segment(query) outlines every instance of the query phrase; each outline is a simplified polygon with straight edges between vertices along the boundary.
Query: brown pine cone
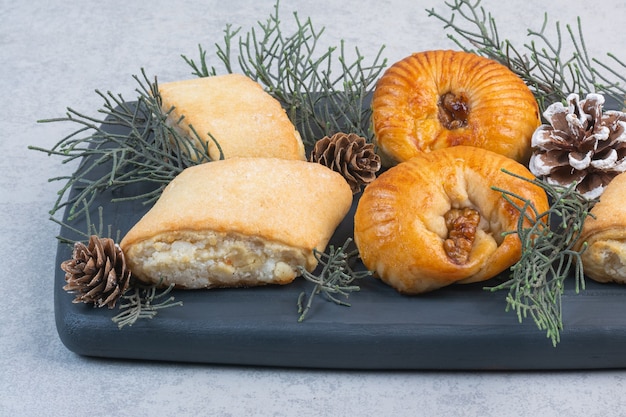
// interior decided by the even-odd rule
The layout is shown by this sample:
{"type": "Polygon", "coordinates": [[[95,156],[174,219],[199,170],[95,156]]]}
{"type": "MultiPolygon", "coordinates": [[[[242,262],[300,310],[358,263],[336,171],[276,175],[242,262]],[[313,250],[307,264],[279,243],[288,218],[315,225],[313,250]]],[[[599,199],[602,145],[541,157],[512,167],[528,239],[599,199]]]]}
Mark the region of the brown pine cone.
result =
{"type": "Polygon", "coordinates": [[[343,175],[350,186],[353,193],[358,193],[361,189],[361,187],[370,183],[376,178],[376,173],[381,169],[381,161],[379,156],[375,152],[374,145],[367,142],[365,138],[353,133],[348,134],[344,133],[337,133],[330,137],[327,136],[317,141],[309,157],[309,161],[319,163],[343,175]]]}
{"type": "Polygon", "coordinates": [[[626,114],[618,111],[603,111],[604,97],[598,94],[589,94],[581,101],[577,94],[569,94],[566,107],[560,103],[554,103],[545,110],[544,116],[550,124],[540,126],[535,132],[532,138],[533,153],[529,165],[530,170],[535,176],[545,179],[548,183],[566,186],[576,182],[576,189],[584,196],[590,199],[599,197],[608,183],[619,173],[626,171],[626,114]]]}
{"type": "Polygon", "coordinates": [[[102,307],[107,304],[110,309],[114,307],[118,299],[122,296],[129,286],[131,273],[126,266],[124,254],[118,245],[111,239],[92,235],[87,246],[81,242],[74,243],[73,258],[62,262],[61,269],[66,272],[65,279],[67,284],[63,287],[67,292],[77,293],[73,303],[92,303],[98,307],[102,307]]]}

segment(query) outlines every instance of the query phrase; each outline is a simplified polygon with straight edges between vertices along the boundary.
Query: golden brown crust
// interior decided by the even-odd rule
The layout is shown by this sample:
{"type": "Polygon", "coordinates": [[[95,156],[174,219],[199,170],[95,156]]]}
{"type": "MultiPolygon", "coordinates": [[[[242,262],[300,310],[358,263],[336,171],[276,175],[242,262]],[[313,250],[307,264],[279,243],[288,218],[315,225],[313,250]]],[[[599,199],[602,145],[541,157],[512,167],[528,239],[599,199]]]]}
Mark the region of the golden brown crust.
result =
{"type": "Polygon", "coordinates": [[[436,50],[416,53],[392,65],[377,83],[372,102],[372,119],[377,144],[389,163],[405,161],[423,151],[430,151],[450,146],[467,145],[484,148],[525,163],[530,155],[530,140],[533,132],[540,124],[538,107],[533,95],[521,79],[504,66],[492,60],[465,52],[436,50]],[[452,101],[447,111],[442,111],[442,101],[452,101]],[[454,109],[454,103],[465,103],[467,107],[454,109]],[[450,128],[446,128],[442,116],[449,119],[450,128]]]}
{"type": "Polygon", "coordinates": [[[305,253],[307,265],[301,265],[310,270],[316,266],[313,249],[324,250],[335,229],[350,208],[352,201],[352,192],[344,177],[322,165],[303,161],[272,158],[232,158],[187,168],[166,187],[158,201],[126,235],[119,245],[128,254],[127,261],[132,264],[132,247],[156,236],[162,241],[167,241],[167,234],[174,237],[202,233],[245,236],[298,249],[305,253]]]}
{"type": "Polygon", "coordinates": [[[209,133],[214,137],[226,158],[237,157],[273,157],[287,159],[305,159],[304,147],[299,134],[278,101],[265,92],[260,85],[244,75],[236,74],[223,75],[178,81],[160,84],[158,89],[162,99],[162,107],[166,112],[174,108],[168,117],[170,124],[178,127],[185,134],[195,140],[195,136],[188,125],[193,125],[195,132],[208,142],[210,157],[214,160],[220,159],[220,152],[214,141],[210,139],[209,133]],[[181,117],[185,117],[181,123],[177,123],[181,117]]]}
{"type": "Polygon", "coordinates": [[[585,242],[588,246],[582,255],[583,266],[585,274],[596,281],[626,283],[626,205],[624,201],[626,194],[626,172],[617,176],[608,184],[600,198],[590,212],[594,217],[586,217],[578,244],[578,250],[585,242]]]}
{"type": "Polygon", "coordinates": [[[421,154],[386,171],[364,190],[355,214],[355,240],[366,268],[376,272],[381,279],[401,292],[412,294],[425,292],[457,282],[462,283],[478,282],[491,278],[510,266],[519,259],[521,247],[517,235],[510,234],[503,238],[502,232],[515,231],[519,213],[491,187],[510,190],[532,201],[540,212],[548,209],[546,193],[538,187],[500,171],[503,168],[527,178],[534,178],[526,168],[512,159],[476,147],[456,146],[421,154]],[[461,248],[471,241],[471,250],[466,260],[446,250],[446,241],[453,238],[461,230],[461,248]],[[476,228],[472,210],[461,210],[453,216],[466,216],[456,229],[451,231],[446,223],[446,216],[452,209],[474,209],[481,216],[476,228]],[[471,234],[472,239],[465,239],[471,234]]]}

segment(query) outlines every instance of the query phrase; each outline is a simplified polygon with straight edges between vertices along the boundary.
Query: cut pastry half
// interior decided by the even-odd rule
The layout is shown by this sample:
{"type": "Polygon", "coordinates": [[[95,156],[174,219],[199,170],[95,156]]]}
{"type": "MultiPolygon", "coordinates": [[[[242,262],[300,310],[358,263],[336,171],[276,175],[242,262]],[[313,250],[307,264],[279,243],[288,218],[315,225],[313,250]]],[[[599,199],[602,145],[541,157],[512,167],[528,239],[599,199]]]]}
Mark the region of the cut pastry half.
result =
{"type": "Polygon", "coordinates": [[[352,204],[352,191],[343,177],[323,165],[304,161],[273,158],[231,158],[187,168],[168,185],[155,205],[133,226],[120,243],[133,275],[146,282],[166,286],[173,284],[179,288],[203,288],[252,286],[270,284],[287,284],[300,274],[300,267],[311,271],[318,265],[313,250],[324,251],[330,238],[352,204]]]}
{"type": "Polygon", "coordinates": [[[626,284],[626,207],[624,203],[624,198],[626,194],[626,173],[621,173],[609,182],[601,196],[599,202],[594,205],[590,212],[592,216],[586,218],[577,244],[579,251],[584,243],[586,247],[582,254],[583,270],[586,275],[596,281],[606,283],[610,282],[626,284]]]}

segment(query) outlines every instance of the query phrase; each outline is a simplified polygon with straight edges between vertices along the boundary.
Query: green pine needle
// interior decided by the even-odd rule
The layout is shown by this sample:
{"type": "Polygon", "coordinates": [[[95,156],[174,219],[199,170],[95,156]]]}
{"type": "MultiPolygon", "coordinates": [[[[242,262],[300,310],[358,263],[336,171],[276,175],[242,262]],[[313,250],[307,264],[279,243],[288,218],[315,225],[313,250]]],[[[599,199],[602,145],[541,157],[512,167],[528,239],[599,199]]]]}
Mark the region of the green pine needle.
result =
{"type": "Polygon", "coordinates": [[[351,305],[341,298],[347,299],[350,293],[361,290],[359,286],[353,284],[354,281],[371,275],[372,271],[353,271],[351,263],[358,255],[357,249],[349,249],[353,239],[348,238],[344,244],[337,249],[331,244],[328,249],[328,253],[318,251],[314,248],[314,254],[316,258],[321,266],[321,270],[317,275],[308,271],[302,267],[299,268],[302,275],[306,280],[314,284],[307,297],[307,293],[303,291],[299,296],[298,303],[299,322],[304,321],[309,311],[316,296],[321,294],[327,300],[339,305],[348,306],[351,305]]]}
{"type": "Polygon", "coordinates": [[[160,302],[156,302],[169,294],[174,287],[174,283],[161,292],[157,292],[157,285],[145,286],[140,285],[136,283],[122,295],[121,300],[128,301],[125,303],[120,303],[119,309],[122,311],[111,319],[121,329],[126,326],[131,326],[141,319],[152,319],[157,315],[159,310],[172,307],[183,305],[182,301],[175,301],[175,297],[171,296],[160,302]]]}
{"type": "MultiPolygon", "coordinates": [[[[268,19],[246,33],[241,34],[241,28],[226,27],[223,45],[216,44],[218,58],[227,73],[239,72],[265,86],[266,91],[278,100],[286,110],[287,114],[300,133],[305,144],[312,145],[316,140],[339,132],[354,133],[371,140],[372,136],[369,126],[371,110],[368,104],[369,96],[386,65],[387,60],[382,58],[383,46],[371,62],[366,62],[358,47],[354,49],[355,58],[350,58],[343,41],[340,45],[320,51],[318,46],[325,28],[317,29],[309,19],[302,20],[294,13],[296,29],[293,33],[285,33],[279,14],[279,1],[274,5],[274,12],[268,19]]],[[[183,55],[183,59],[191,66],[193,75],[204,77],[217,75],[217,68],[208,64],[206,50],[199,46],[199,56],[198,61],[183,55]]]]}
{"type": "Polygon", "coordinates": [[[576,93],[583,97],[589,92],[598,92],[619,103],[623,103],[626,92],[626,64],[611,54],[607,54],[611,65],[590,56],[586,48],[580,16],[577,20],[576,26],[566,25],[564,34],[559,21],[555,22],[556,39],[549,38],[546,30],[548,26],[548,17],[545,13],[542,25],[538,30],[528,28],[528,35],[531,41],[521,46],[514,45],[508,40],[503,40],[498,30],[495,17],[480,5],[480,0],[453,0],[444,4],[451,10],[449,16],[444,16],[433,9],[427,10],[428,15],[437,18],[445,24],[445,28],[453,31],[447,36],[461,49],[495,60],[507,66],[527,84],[535,96],[542,113],[549,104],[556,102],[565,102],[568,94],[576,93]],[[570,56],[564,56],[567,42],[571,43],[573,51],[570,56]]]}
{"type": "MultiPolygon", "coordinates": [[[[65,206],[69,206],[68,221],[86,212],[93,201],[104,191],[113,190],[137,183],[143,184],[144,193],[126,198],[141,199],[150,202],[156,200],[165,186],[179,173],[188,166],[210,161],[208,154],[208,144],[196,134],[197,141],[183,135],[166,120],[172,109],[167,112],[162,110],[157,81],[150,82],[142,69],[142,78],[135,76],[138,85],[136,101],[128,102],[117,94],[95,91],[104,101],[102,108],[98,110],[99,117],[93,117],[68,107],[66,117],[40,120],[39,123],[68,122],[76,124],[78,129],[48,150],[30,145],[30,149],[61,157],[64,164],[78,159],[81,163],[72,175],[52,178],[48,181],[65,181],[50,212],[52,216],[65,206]],[[69,198],[69,191],[73,188],[79,192],[69,198]],[[105,166],[103,173],[97,170],[105,166]]],[[[121,197],[114,201],[126,199],[121,197]]]]}
{"type": "Polygon", "coordinates": [[[520,214],[516,230],[508,233],[516,233],[521,241],[521,259],[511,267],[511,278],[504,283],[487,289],[491,291],[508,290],[506,311],[514,310],[520,322],[530,316],[539,329],[544,331],[555,347],[559,343],[561,331],[563,327],[561,299],[564,291],[565,280],[573,276],[576,294],[585,287],[581,255],[585,248],[577,249],[577,245],[585,219],[589,216],[595,200],[588,200],[575,190],[575,183],[568,187],[551,185],[540,179],[531,180],[504,170],[508,174],[541,187],[553,202],[547,212],[539,213],[533,203],[510,191],[495,188],[520,214]]]}

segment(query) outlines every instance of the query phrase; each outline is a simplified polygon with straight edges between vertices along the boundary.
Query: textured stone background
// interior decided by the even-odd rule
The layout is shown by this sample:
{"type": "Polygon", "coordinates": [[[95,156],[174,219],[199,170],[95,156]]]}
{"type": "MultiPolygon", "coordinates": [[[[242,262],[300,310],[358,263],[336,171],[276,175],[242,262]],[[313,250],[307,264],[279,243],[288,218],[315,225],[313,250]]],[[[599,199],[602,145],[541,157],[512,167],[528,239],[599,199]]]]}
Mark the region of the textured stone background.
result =
{"type": "MultiPolygon", "coordinates": [[[[34,0],[19,2],[0,0],[0,129],[0,272],[0,415],[22,416],[199,415],[272,415],[276,416],[355,415],[469,415],[484,416],[543,415],[617,416],[626,404],[623,394],[626,383],[625,371],[525,373],[333,372],[110,361],[77,357],[62,345],[54,329],[53,288],[57,226],[47,218],[60,183],[47,183],[46,178],[69,174],[74,167],[59,165],[59,160],[26,149],[27,144],[50,147],[74,128],[63,124],[37,124],[35,120],[63,115],[67,105],[90,114],[102,104],[93,89],[111,90],[132,98],[135,85],[131,77],[143,68],[165,81],[190,77],[190,70],[179,55],[196,56],[198,43],[213,52],[213,43],[220,42],[226,22],[247,28],[272,13],[273,0],[190,1],[86,1],[34,0]]],[[[287,27],[293,25],[292,10],[327,29],[322,42],[334,46],[343,38],[348,48],[356,46],[369,58],[384,44],[384,54],[391,63],[414,51],[453,47],[440,22],[426,15],[426,7],[445,11],[440,1],[362,0],[283,1],[280,13],[287,27]]],[[[617,0],[607,0],[592,6],[587,1],[483,1],[483,5],[495,15],[502,36],[519,45],[527,41],[526,28],[540,29],[544,13],[564,24],[576,24],[576,16],[582,16],[589,54],[602,58],[609,50],[624,58],[626,4],[617,0]]]]}

